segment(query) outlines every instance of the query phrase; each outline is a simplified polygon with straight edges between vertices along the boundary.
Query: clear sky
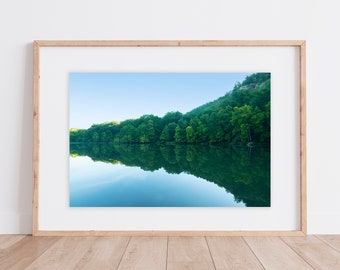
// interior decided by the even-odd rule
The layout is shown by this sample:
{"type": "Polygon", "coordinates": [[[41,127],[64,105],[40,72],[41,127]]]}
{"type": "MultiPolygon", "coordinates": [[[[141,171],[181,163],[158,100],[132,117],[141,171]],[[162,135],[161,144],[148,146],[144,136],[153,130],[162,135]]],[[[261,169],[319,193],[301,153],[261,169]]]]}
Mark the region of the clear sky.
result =
{"type": "Polygon", "coordinates": [[[89,128],[92,124],[96,124],[111,121],[120,121],[137,118],[145,114],[153,114],[162,117],[168,112],[173,111],[178,111],[185,113],[199,106],[223,96],[227,92],[232,90],[236,82],[242,82],[249,73],[153,73],[149,72],[145,73],[116,73],[70,73],[69,77],[70,109],[70,128],[89,128]]]}

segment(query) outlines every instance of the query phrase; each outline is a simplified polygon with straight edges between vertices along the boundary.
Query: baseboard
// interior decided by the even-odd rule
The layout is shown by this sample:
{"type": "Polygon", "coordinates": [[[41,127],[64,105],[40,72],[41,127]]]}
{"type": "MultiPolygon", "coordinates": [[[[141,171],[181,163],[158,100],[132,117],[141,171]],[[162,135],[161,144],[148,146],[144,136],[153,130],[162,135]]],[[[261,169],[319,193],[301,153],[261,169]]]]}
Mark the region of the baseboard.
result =
{"type": "Polygon", "coordinates": [[[32,216],[31,214],[11,213],[0,213],[0,234],[31,234],[32,232],[32,216]]]}

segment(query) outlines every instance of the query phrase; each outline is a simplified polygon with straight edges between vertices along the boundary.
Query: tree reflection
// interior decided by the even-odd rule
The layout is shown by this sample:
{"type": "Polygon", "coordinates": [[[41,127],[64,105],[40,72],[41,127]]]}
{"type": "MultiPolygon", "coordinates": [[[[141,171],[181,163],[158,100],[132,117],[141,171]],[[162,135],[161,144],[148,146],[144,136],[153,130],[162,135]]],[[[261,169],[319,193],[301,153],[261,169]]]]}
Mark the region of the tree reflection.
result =
{"type": "Polygon", "coordinates": [[[266,207],[270,206],[270,149],[257,147],[252,148],[240,147],[197,145],[168,145],[146,144],[118,144],[96,143],[70,143],[70,152],[71,156],[88,156],[94,161],[98,161],[115,164],[119,162],[128,166],[137,166],[146,171],[153,171],[163,168],[167,172],[171,174],[178,174],[184,172],[214,183],[233,194],[237,202],[243,201],[249,207],[266,207]]]}

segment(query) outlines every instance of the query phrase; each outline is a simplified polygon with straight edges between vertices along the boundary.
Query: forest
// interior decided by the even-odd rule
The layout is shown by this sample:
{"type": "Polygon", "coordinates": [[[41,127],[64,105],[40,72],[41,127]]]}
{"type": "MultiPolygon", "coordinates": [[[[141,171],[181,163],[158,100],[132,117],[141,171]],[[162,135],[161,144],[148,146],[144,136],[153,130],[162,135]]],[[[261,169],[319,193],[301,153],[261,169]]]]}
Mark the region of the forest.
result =
{"type": "Polygon", "coordinates": [[[133,144],[160,144],[174,145],[178,144],[197,145],[209,145],[230,144],[253,145],[259,144],[264,145],[270,145],[270,73],[255,73],[246,77],[244,81],[236,84],[232,90],[227,92],[224,96],[196,108],[184,114],[178,111],[166,113],[162,118],[151,114],[144,115],[136,119],[128,119],[121,122],[112,121],[99,124],[93,124],[89,129],[84,129],[70,128],[70,143],[77,143],[87,142],[96,143],[133,144]]]}

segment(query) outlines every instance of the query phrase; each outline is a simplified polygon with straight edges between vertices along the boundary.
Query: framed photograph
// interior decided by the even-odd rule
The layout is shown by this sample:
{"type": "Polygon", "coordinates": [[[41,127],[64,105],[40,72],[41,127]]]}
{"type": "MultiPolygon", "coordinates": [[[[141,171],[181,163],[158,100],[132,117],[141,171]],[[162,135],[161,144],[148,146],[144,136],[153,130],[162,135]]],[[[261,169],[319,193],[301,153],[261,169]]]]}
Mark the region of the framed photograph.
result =
{"type": "Polygon", "coordinates": [[[304,235],[306,231],[306,171],[305,41],[34,41],[34,150],[33,235],[304,235]]]}

